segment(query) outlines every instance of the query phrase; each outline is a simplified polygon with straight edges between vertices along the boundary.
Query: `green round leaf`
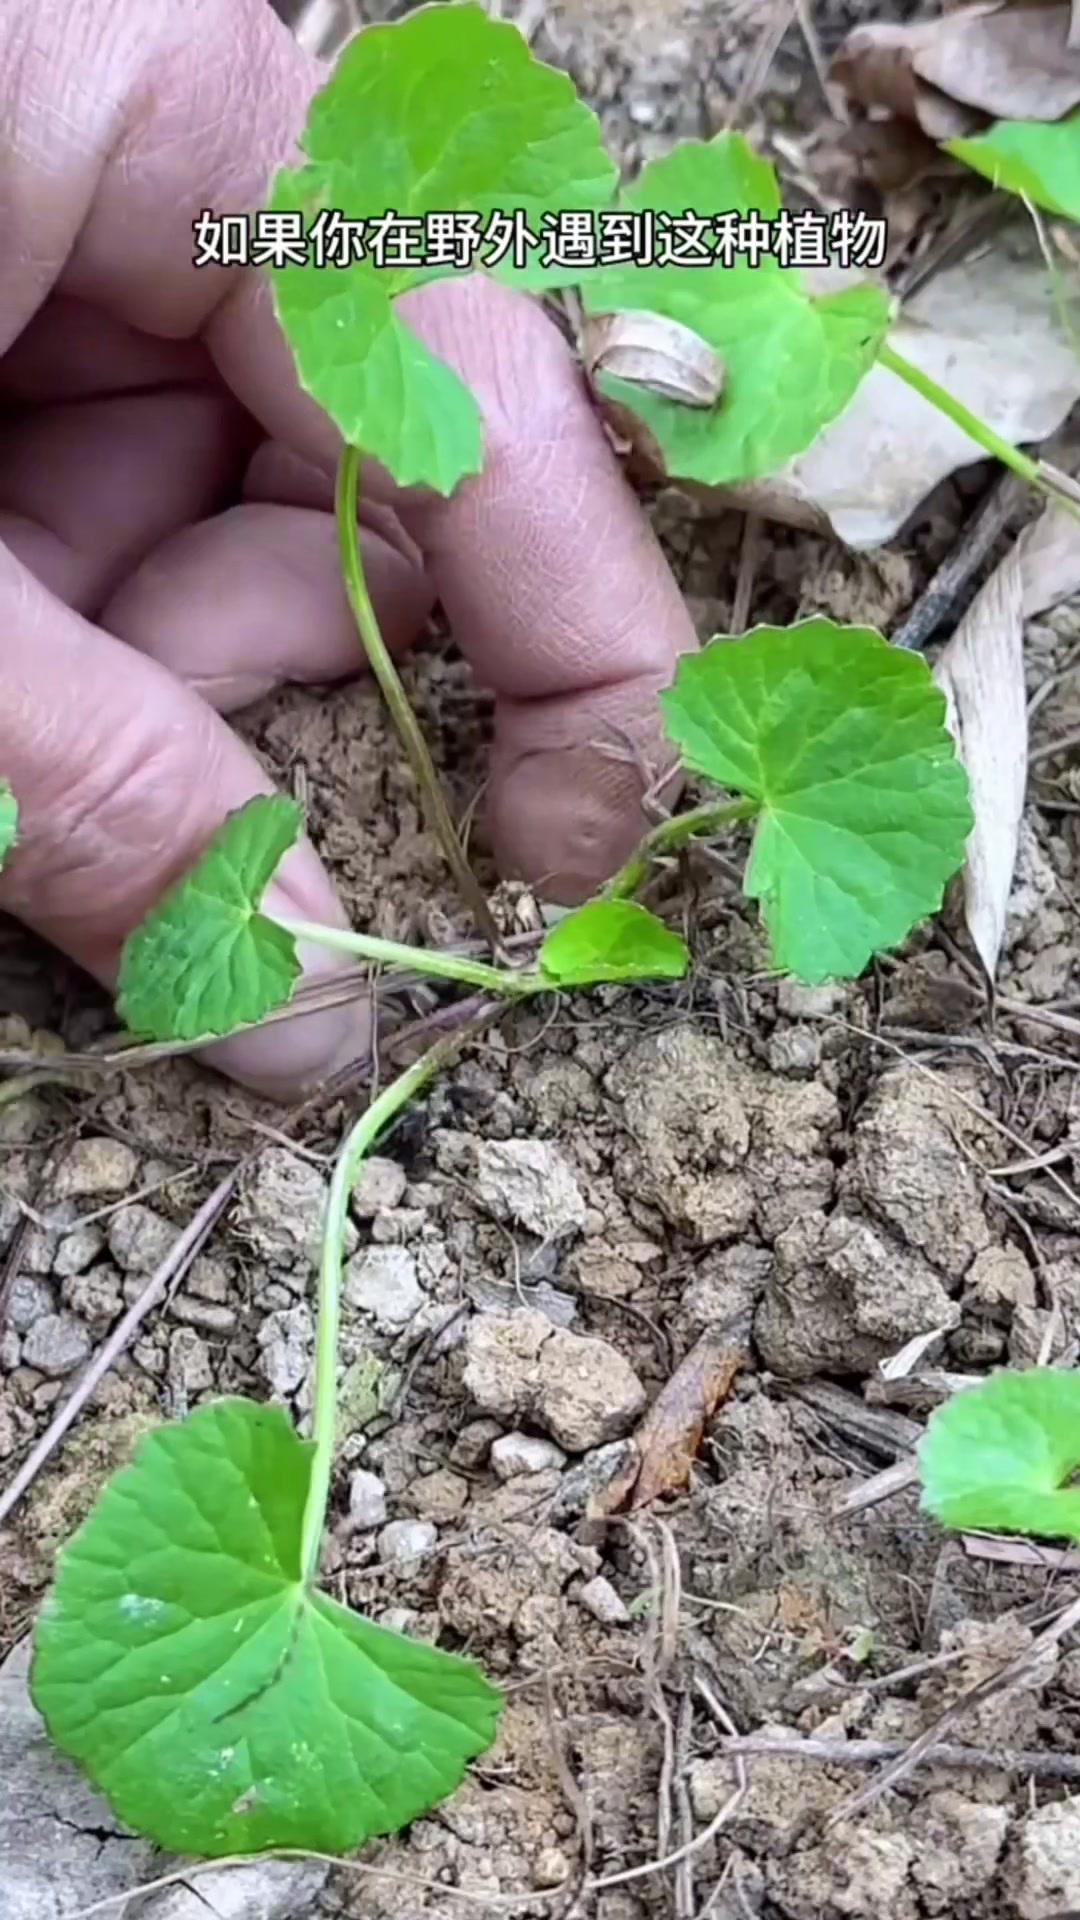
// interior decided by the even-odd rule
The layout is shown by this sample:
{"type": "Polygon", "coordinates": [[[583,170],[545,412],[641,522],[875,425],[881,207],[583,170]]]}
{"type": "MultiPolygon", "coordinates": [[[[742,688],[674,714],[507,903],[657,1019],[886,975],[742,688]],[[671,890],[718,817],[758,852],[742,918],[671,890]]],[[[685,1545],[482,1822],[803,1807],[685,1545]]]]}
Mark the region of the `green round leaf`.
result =
{"type": "MultiPolygon", "coordinates": [[[[326,86],[313,99],[301,144],[308,163],[277,175],[270,208],[312,216],[332,208],[352,220],[443,213],[520,214],[538,237],[545,213],[600,207],[612,199],[618,172],[603,147],[597,121],[565,74],[535,59],[515,25],[491,19],[479,4],[422,6],[399,22],[366,28],[347,44],[326,86]]],[[[454,267],[378,267],[365,257],[345,267],[282,263],[272,269],[276,308],[305,388],[329,414],[345,438],[381,463],[400,485],[425,483],[447,495],[464,475],[480,470],[481,414],[462,382],[397,317],[392,303],[409,288],[455,272],[454,267]]],[[[510,259],[493,270],[498,277],[535,287],[567,276],[545,272],[537,249],[520,269],[510,259]]]]}
{"type": "Polygon", "coordinates": [[[932,1414],[918,1452],[923,1506],[946,1526],[1080,1539],[1080,1490],[1063,1485],[1080,1465],[1080,1373],[1060,1369],[1040,1368],[1019,1372],[1001,1371],[981,1384],[958,1393],[932,1414]]]}
{"type": "Polygon", "coordinates": [[[293,936],[257,911],[260,900],[284,853],[297,841],[303,824],[300,805],[282,796],[258,796],[228,816],[195,866],[160,901],[125,944],[118,981],[117,1009],[133,1033],[158,1041],[192,1041],[219,1036],[245,1024],[256,1022],[290,998],[300,971],[293,936]]]}
{"type": "Polygon", "coordinates": [[[1019,196],[1052,213],[1080,222],[1080,113],[1075,113],[1055,122],[1001,121],[980,136],[946,141],[945,150],[988,179],[993,186],[1019,196]]]}
{"type": "MultiPolygon", "coordinates": [[[[668,475],[711,485],[730,484],[773,472],[802,451],[848,403],[876,356],[890,317],[887,295],[870,285],[815,298],[806,293],[799,272],[766,255],[756,266],[744,257],[715,266],[601,267],[580,275],[583,302],[590,313],[647,309],[690,327],[718,353],[727,371],[722,394],[713,408],[692,408],[611,376],[600,375],[599,388],[642,420],[663,454],[668,475]]],[[[773,168],[754,154],[741,134],[726,133],[709,142],[685,142],[647,166],[619,203],[629,209],[672,214],[759,214],[772,221],[781,207],[773,168]]]]}
{"type": "Polygon", "coordinates": [[[960,867],[972,821],[967,778],[944,722],[945,702],[920,655],[891,647],[876,631],[814,618],[786,629],[759,627],[740,639],[715,638],[701,653],[681,658],[673,688],[660,696],[667,731],[694,771],[761,803],[744,892],[760,900],[776,966],[811,984],[859,974],[875,952],[897,945],[916,923],[940,907],[946,881],[960,867]]]}
{"type": "Polygon", "coordinates": [[[16,800],[10,786],[6,781],[0,780],[0,867],[14,844],[18,821],[18,812],[16,800]]]}
{"type": "Polygon", "coordinates": [[[124,1823],[170,1851],[210,1857],[286,1846],[341,1853],[406,1824],[454,1790],[467,1763],[493,1740],[501,1699],[472,1663],[376,1626],[301,1582],[299,1548],[313,1449],[296,1436],[282,1409],[234,1399],[204,1405],[180,1424],[161,1427],[142,1441],[131,1466],[113,1478],[60,1558],[54,1588],[37,1623],[31,1692],[56,1744],[80,1763],[124,1823]]]}
{"type": "Polygon", "coordinates": [[[686,944],[645,908],[632,901],[595,899],[565,917],[547,933],[540,951],[539,969],[559,986],[586,985],[607,981],[642,980],[652,978],[682,978],[690,960],[686,944]]]}

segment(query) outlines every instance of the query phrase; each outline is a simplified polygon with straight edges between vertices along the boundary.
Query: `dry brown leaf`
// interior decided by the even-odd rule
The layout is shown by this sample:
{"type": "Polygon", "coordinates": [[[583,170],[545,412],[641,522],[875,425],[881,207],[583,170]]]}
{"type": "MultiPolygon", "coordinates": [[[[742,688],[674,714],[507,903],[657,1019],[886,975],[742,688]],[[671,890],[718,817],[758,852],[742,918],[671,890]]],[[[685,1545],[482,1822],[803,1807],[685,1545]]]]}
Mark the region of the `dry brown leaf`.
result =
{"type": "Polygon", "coordinates": [[[993,981],[1000,952],[1015,865],[1026,786],[1028,735],[1023,657],[1024,621],[1080,588],[1080,522],[1059,509],[1048,508],[1020,536],[1008,556],[988,580],[937,661],[933,677],[946,696],[948,724],[969,777],[975,825],[968,843],[962,882],[966,924],[989,979],[993,981]]]}
{"type": "MultiPolygon", "coordinates": [[[[940,272],[910,302],[888,336],[892,347],[944,387],[1012,445],[1041,441],[1058,427],[1080,397],[1080,363],[1047,290],[1046,271],[1035,241],[1022,221],[1003,235],[994,251],[940,272]]],[[[957,469],[987,456],[968,435],[885,367],[873,367],[847,408],[800,456],[775,475],[723,491],[685,487],[684,492],[714,508],[723,502],[740,505],[782,522],[829,532],[854,549],[872,548],[891,540],[937,484],[957,469]]],[[[849,284],[858,276],[832,276],[828,285],[849,284]]]]}
{"type": "Polygon", "coordinates": [[[723,389],[725,368],[717,352],[692,329],[670,318],[647,312],[624,311],[585,315],[580,328],[580,349],[587,378],[593,380],[603,372],[690,407],[709,408],[716,404],[723,389]]]}
{"type": "Polygon", "coordinates": [[[681,1490],[686,1484],[708,1420],[729,1394],[739,1371],[747,1362],[746,1346],[722,1334],[706,1334],[695,1344],[658,1395],[636,1436],[640,1458],[640,1468],[630,1503],[637,1510],[666,1492],[681,1490]]]}
{"type": "Polygon", "coordinates": [[[1077,39],[1075,5],[1063,4],[1045,6],[985,4],[960,8],[941,17],[906,25],[876,23],[855,28],[834,57],[829,75],[854,99],[869,107],[883,107],[902,117],[915,120],[930,137],[939,141],[979,129],[984,117],[1054,121],[1080,103],[1080,44],[1077,39]]]}

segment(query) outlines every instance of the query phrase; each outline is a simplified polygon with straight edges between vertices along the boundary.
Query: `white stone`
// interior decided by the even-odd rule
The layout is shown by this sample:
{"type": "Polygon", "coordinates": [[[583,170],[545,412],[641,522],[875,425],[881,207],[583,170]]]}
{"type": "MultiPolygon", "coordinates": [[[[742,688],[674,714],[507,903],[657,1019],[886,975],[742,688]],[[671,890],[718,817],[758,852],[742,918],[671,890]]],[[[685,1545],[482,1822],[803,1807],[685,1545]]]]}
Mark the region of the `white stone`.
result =
{"type": "Polygon", "coordinates": [[[424,1557],[434,1549],[438,1537],[437,1528],[430,1522],[419,1520],[401,1520],[388,1523],[378,1535],[378,1550],[381,1561],[401,1563],[424,1557]]]}
{"type": "Polygon", "coordinates": [[[563,1467],[567,1456],[553,1441],[520,1432],[513,1432],[501,1436],[492,1443],[489,1456],[492,1469],[502,1482],[518,1476],[534,1474],[563,1467]]]}
{"type": "Polygon", "coordinates": [[[344,1296],[349,1305],[371,1316],[379,1326],[387,1330],[395,1330],[407,1324],[424,1303],[424,1296],[418,1282],[416,1261],[409,1249],[399,1246],[368,1247],[348,1263],[344,1278],[344,1296]]]}
{"type": "Polygon", "coordinates": [[[386,1520],[386,1492],[384,1484],[378,1476],[365,1469],[361,1468],[354,1471],[350,1479],[348,1525],[351,1530],[366,1531],[382,1526],[386,1520]]]}

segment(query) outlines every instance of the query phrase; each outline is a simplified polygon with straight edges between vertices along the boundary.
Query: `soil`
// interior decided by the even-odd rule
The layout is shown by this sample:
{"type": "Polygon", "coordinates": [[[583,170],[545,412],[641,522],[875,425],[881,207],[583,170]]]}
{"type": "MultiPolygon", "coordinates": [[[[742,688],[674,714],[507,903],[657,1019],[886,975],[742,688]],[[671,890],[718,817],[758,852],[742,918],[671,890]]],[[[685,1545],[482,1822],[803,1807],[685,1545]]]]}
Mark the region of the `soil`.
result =
{"type": "MultiPolygon", "coordinates": [[[[691,864],[670,880],[694,942],[693,978],[675,989],[607,989],[502,1021],[385,1140],[357,1193],[342,1348],[342,1433],[324,1570],[330,1589],[375,1618],[474,1654],[507,1692],[500,1737],[449,1803],[324,1881],[318,1911],[373,1920],[459,1920],[462,1913],[595,1916],[595,1920],[858,1920],[1047,1920],[1080,1899],[1079,1817],[1061,1784],[1017,1770],[922,1767],[861,1814],[844,1807],[874,1770],[772,1754],[736,1766],[718,1748],[725,1732],[908,1743],[968,1688],[1031,1643],[1037,1624],[1080,1593],[1072,1561],[1027,1549],[1014,1565],[981,1557],[922,1517],[911,1489],[843,1516],[842,1498],[906,1454],[927,1412],[961,1375],[1080,1351],[1075,1038],[1042,1020],[991,1019],[946,919],[849,987],[808,989],[769,978],[756,919],[724,876],[691,864]],[[739,1366],[702,1436],[685,1489],[605,1522],[596,1517],[642,1415],[698,1340],[731,1335],[739,1366]],[[908,1374],[885,1380],[878,1365],[923,1333],[934,1337],[908,1374]],[[740,1783],[746,1790],[710,1839],[705,1832],[740,1783]],[[638,1872],[695,1840],[681,1866],[638,1872]]],[[[0,1459],[10,1472],[211,1184],[264,1127],[267,1148],[177,1297],[149,1319],[0,1536],[0,1654],[27,1630],[58,1550],[145,1428],[226,1390],[279,1398],[302,1420],[310,1405],[312,1233],[351,1096],[330,1101],[282,1145],[288,1118],[180,1059],[76,1089],[48,1085],[0,1105],[0,1249],[8,1241],[7,1308],[0,1336],[0,1459]],[[63,1233],[28,1225],[21,1204],[66,1221],[63,1233]]],[[[242,731],[283,786],[304,782],[313,834],[358,927],[418,940],[464,924],[375,690],[363,685],[271,696],[243,716],[242,731]]],[[[719,10],[698,0],[600,0],[547,8],[534,44],[571,67],[628,163],[721,123],[745,76],[765,16],[754,0],[719,10]]],[[[915,526],[883,554],[855,556],[818,537],[769,528],[758,562],[750,618],[786,620],[812,610],[893,626],[952,540],[982,472],[940,490],[915,526]]],[[[1080,992],[1079,805],[1068,777],[1033,780],[999,990],[1066,1013],[1080,992]]],[[[955,1742],[1071,1754],[1080,1717],[1080,1654],[1065,1644],[956,1725],[955,1742]]],[[[109,1008],[10,925],[0,935],[4,1045],[45,1030],[74,1048],[111,1028],[109,1008]]],[[[406,666],[409,692],[459,810],[483,783],[487,705],[446,643],[436,642],[406,666]]],[[[705,638],[731,618],[742,519],[687,524],[663,505],[657,517],[705,638]]],[[[803,39],[791,28],[746,116],[764,132],[817,125],[824,107],[803,39]]],[[[1027,630],[1029,692],[1077,658],[1080,608],[1067,605],[1027,630]]],[[[1066,674],[1036,720],[1036,740],[1080,725],[1078,684],[1066,674]]],[[[826,54],[861,10],[814,10],[826,54]]]]}

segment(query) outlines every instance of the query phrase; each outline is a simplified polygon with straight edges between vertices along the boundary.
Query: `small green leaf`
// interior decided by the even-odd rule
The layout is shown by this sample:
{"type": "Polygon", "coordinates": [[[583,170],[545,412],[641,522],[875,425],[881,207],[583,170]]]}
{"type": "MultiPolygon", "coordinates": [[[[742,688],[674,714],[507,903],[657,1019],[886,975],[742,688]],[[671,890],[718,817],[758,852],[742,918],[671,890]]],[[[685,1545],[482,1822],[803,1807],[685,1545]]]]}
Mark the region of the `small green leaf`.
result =
{"type": "MultiPolygon", "coordinates": [[[[800,452],[844,409],[876,357],[890,316],[887,295],[870,285],[816,298],[805,293],[799,272],[766,255],[757,265],[737,255],[730,265],[602,267],[579,274],[583,302],[590,313],[647,309],[690,327],[718,353],[726,369],[723,392],[712,408],[692,408],[608,375],[599,376],[599,389],[643,420],[662,451],[669,475],[714,486],[771,473],[800,452]]],[[[754,154],[742,136],[728,132],[707,143],[686,141],[647,166],[619,204],[633,210],[658,213],[743,216],[755,211],[771,222],[781,209],[774,168],[754,154]]]]}
{"type": "Polygon", "coordinates": [[[1023,198],[1048,211],[1074,221],[1080,221],[1080,113],[1075,112],[1061,120],[1050,122],[1000,121],[979,136],[945,141],[944,150],[987,178],[993,186],[1023,198]]]}
{"type": "Polygon", "coordinates": [[[202,1406],[180,1424],[162,1426],[143,1440],[131,1465],[110,1482],[60,1558],[55,1585],[36,1626],[31,1692],[56,1744],[80,1763],[124,1823],[172,1852],[214,1857],[281,1846],[344,1853],[374,1835],[394,1832],[455,1789],[468,1762],[493,1739],[501,1699],[472,1663],[378,1627],[301,1581],[301,1530],[313,1454],[280,1409],[233,1398],[202,1406]]]}
{"type": "Polygon", "coordinates": [[[668,732],[691,768],[761,804],[744,885],[747,897],[760,900],[776,966],[813,985],[832,977],[856,977],[875,952],[897,945],[917,922],[940,907],[945,883],[961,864],[972,820],[967,778],[944,723],[945,703],[920,655],[891,647],[876,631],[813,618],[786,629],[759,627],[741,639],[717,638],[700,653],[681,658],[673,688],[659,696],[668,732]]]}
{"type": "Polygon", "coordinates": [[[918,1452],[923,1506],[946,1526],[1080,1539],[1080,1490],[1063,1485],[1080,1465],[1080,1373],[1061,1369],[1039,1368],[1017,1372],[1003,1371],[951,1398],[932,1414],[918,1452]]]}
{"type": "MultiPolygon", "coordinates": [[[[301,145],[308,163],[276,176],[270,209],[305,215],[305,225],[334,209],[352,220],[376,220],[389,211],[407,218],[431,214],[522,215],[527,229],[539,237],[545,213],[604,206],[614,194],[618,172],[603,147],[597,122],[566,75],[535,59],[515,25],[491,19],[479,4],[422,6],[400,22],[367,28],[347,44],[327,85],[313,99],[301,145]]],[[[377,266],[369,256],[346,265],[284,264],[272,268],[276,307],[305,388],[330,415],[346,440],[378,460],[401,485],[424,483],[448,494],[459,479],[481,467],[480,411],[468,390],[396,315],[393,301],[409,288],[455,272],[454,266],[377,266]]],[[[535,287],[560,276],[544,271],[537,249],[521,269],[510,259],[492,267],[495,276],[535,287]]]]}
{"type": "Polygon", "coordinates": [[[18,810],[16,801],[10,785],[5,780],[0,780],[0,867],[15,842],[18,820],[18,810]]]}
{"type": "Polygon", "coordinates": [[[565,917],[547,933],[538,956],[541,971],[561,986],[584,985],[610,981],[684,977],[690,960],[686,943],[646,909],[633,901],[595,899],[565,917]]]}
{"type": "Polygon", "coordinates": [[[125,943],[118,982],[118,1010],[132,1032],[151,1039],[192,1041],[221,1035],[241,1025],[256,1022],[290,998],[300,970],[293,937],[256,909],[283,855],[299,839],[303,812],[297,803],[282,796],[257,796],[228,816],[193,869],[170,890],[125,943]]]}

